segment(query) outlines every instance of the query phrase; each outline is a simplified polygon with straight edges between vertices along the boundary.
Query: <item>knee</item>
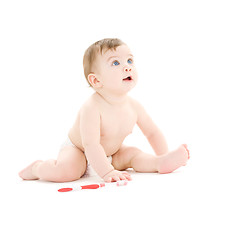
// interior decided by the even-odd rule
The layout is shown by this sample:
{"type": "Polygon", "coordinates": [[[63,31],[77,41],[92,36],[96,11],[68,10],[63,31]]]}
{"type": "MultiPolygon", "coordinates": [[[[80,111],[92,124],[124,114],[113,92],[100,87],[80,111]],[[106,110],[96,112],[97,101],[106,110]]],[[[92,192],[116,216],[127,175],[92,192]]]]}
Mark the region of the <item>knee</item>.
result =
{"type": "Polygon", "coordinates": [[[55,177],[54,182],[69,182],[77,180],[81,177],[75,173],[67,172],[60,171],[62,172],[58,172],[58,173],[55,177]]]}
{"type": "Polygon", "coordinates": [[[140,154],[142,151],[136,147],[130,147],[129,150],[130,157],[131,155],[132,157],[138,155],[136,154],[140,154]]]}
{"type": "Polygon", "coordinates": [[[83,174],[78,168],[74,167],[61,167],[63,168],[59,168],[56,170],[54,182],[69,182],[74,181],[80,179],[80,178],[83,174]]]}
{"type": "Polygon", "coordinates": [[[112,165],[113,165],[115,169],[120,170],[126,170],[128,168],[132,168],[132,159],[140,153],[142,152],[142,151],[135,147],[125,147],[120,150],[117,155],[113,157],[112,165]]]}

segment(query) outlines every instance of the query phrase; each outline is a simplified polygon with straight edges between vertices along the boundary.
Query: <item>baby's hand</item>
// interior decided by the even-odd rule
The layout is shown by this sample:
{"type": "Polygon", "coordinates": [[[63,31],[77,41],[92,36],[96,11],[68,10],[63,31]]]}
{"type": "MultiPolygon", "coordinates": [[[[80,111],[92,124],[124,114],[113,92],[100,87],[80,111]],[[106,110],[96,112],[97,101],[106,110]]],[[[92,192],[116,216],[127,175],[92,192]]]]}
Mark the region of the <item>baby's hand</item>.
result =
{"type": "Polygon", "coordinates": [[[113,182],[123,180],[130,180],[128,181],[132,180],[130,174],[128,172],[124,171],[123,171],[114,170],[110,172],[103,177],[103,178],[105,182],[113,182]]]}

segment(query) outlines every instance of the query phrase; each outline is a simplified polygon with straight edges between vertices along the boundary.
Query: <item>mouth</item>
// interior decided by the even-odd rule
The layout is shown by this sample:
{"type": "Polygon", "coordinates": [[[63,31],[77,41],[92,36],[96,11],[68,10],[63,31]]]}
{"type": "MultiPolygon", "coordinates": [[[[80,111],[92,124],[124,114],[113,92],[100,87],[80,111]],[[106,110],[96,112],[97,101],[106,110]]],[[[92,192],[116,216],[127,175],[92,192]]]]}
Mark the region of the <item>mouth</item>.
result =
{"type": "Polygon", "coordinates": [[[129,76],[125,78],[124,77],[123,81],[129,81],[133,80],[131,76],[129,76]]]}

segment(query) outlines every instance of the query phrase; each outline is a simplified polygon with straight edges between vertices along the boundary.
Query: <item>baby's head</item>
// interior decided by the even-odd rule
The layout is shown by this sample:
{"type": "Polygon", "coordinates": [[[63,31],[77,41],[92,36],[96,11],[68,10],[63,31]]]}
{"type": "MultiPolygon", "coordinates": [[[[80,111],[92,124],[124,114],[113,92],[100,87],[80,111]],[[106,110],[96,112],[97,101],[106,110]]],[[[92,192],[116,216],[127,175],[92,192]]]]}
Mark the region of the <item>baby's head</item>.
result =
{"type": "Polygon", "coordinates": [[[104,88],[107,89],[118,90],[115,88],[123,87],[125,90],[126,86],[130,89],[136,85],[137,79],[137,73],[134,64],[133,60],[133,56],[130,50],[126,44],[119,39],[115,38],[107,38],[96,42],[89,47],[85,52],[83,60],[84,73],[87,81],[96,91],[104,88]]]}

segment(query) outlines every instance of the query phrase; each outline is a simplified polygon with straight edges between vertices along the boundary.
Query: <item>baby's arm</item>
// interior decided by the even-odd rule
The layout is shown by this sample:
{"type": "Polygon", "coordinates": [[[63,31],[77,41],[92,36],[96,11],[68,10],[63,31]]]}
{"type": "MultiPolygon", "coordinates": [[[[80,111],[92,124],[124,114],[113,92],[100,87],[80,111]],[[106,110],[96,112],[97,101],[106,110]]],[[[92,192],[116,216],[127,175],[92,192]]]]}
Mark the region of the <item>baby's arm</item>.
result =
{"type": "Polygon", "coordinates": [[[91,165],[100,177],[104,176],[108,173],[114,170],[114,168],[109,162],[107,158],[104,150],[101,144],[100,143],[100,115],[98,110],[96,106],[91,106],[87,104],[81,109],[80,116],[80,127],[82,142],[85,152],[86,157],[90,163],[91,165]]]}
{"type": "Polygon", "coordinates": [[[168,148],[167,143],[164,136],[160,130],[153,121],[144,108],[141,104],[134,100],[134,105],[136,109],[137,115],[137,124],[143,133],[147,138],[150,144],[154,150],[157,155],[161,155],[166,153],[168,152],[168,148]]]}
{"type": "Polygon", "coordinates": [[[105,153],[104,149],[100,143],[100,115],[98,110],[96,106],[92,104],[90,105],[88,104],[82,108],[80,114],[80,129],[82,141],[86,157],[93,168],[101,178],[103,178],[107,182],[122,180],[130,180],[131,178],[127,172],[123,172],[115,170],[108,160],[105,153]]]}

